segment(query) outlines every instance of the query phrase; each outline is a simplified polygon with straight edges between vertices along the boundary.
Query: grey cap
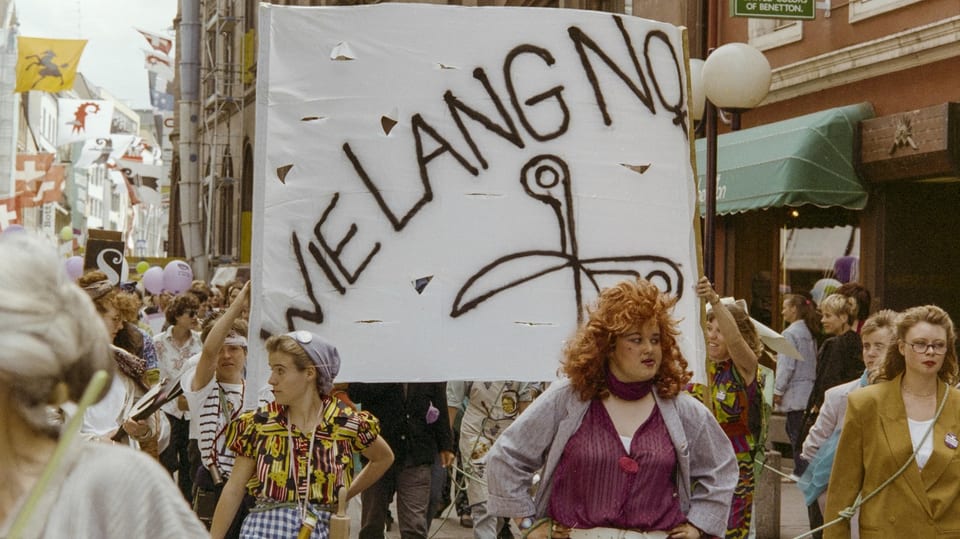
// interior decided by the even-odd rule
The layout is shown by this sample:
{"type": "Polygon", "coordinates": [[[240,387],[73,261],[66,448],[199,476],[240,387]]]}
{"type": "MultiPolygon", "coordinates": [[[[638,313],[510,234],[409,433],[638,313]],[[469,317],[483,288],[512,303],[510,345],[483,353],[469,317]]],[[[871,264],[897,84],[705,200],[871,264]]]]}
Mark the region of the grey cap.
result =
{"type": "Polygon", "coordinates": [[[318,335],[304,330],[298,330],[286,334],[301,346],[311,359],[317,369],[320,381],[318,385],[323,394],[329,394],[333,388],[333,381],[339,372],[341,361],[336,347],[318,335]]]}

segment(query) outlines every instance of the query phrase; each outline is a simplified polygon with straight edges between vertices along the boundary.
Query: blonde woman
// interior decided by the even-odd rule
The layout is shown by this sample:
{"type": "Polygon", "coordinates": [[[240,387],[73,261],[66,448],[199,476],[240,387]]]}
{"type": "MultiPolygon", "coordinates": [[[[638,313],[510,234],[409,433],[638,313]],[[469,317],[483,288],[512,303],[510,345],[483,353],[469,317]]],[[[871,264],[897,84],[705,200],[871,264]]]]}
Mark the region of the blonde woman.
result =
{"type": "Polygon", "coordinates": [[[244,414],[227,427],[226,442],[236,455],[232,472],[218,503],[211,530],[213,539],[225,537],[246,492],[256,498],[256,505],[244,519],[240,534],[241,539],[287,539],[293,537],[327,538],[329,521],[339,501],[339,488],[345,487],[347,499],[357,495],[376,481],[393,463],[393,452],[380,435],[379,421],[367,411],[357,411],[330,395],[341,362],[336,347],[306,330],[268,338],[265,344],[271,373],[269,380],[276,401],[244,414]],[[353,475],[354,453],[362,454],[368,461],[359,474],[353,475]]]}
{"type": "MultiPolygon", "coordinates": [[[[880,382],[849,394],[846,415],[837,450],[827,494],[825,517],[828,522],[862,498],[858,527],[860,538],[913,537],[954,537],[960,535],[960,440],[960,391],[953,387],[959,379],[954,325],[948,314],[937,306],[929,305],[907,309],[897,321],[897,344],[889,348],[879,374],[880,382]]],[[[852,523],[844,519],[823,531],[826,539],[850,538],[852,523]]]]}
{"type": "Polygon", "coordinates": [[[832,294],[822,300],[820,304],[822,328],[824,333],[831,336],[824,341],[818,353],[816,379],[808,401],[804,422],[805,428],[803,439],[816,419],[827,389],[859,378],[865,369],[862,359],[862,345],[860,337],[853,329],[856,319],[858,306],[854,299],[838,294],[832,294]]]}

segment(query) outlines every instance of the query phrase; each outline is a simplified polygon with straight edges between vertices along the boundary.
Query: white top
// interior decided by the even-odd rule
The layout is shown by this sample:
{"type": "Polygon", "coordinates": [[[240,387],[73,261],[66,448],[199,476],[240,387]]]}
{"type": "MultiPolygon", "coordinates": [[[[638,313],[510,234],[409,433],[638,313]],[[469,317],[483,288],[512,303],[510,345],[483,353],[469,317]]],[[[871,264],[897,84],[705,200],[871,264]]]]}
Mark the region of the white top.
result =
{"type": "MultiPolygon", "coordinates": [[[[190,360],[202,352],[202,343],[199,333],[191,330],[190,336],[182,346],[177,346],[173,337],[173,325],[165,331],[154,337],[154,344],[157,352],[159,369],[161,378],[173,380],[180,376],[190,365],[190,360]]],[[[181,419],[189,418],[189,412],[180,410],[176,399],[165,404],[162,408],[164,412],[181,419]]]]}
{"type": "MultiPolygon", "coordinates": [[[[168,474],[155,459],[126,447],[76,440],[68,449],[61,464],[55,471],[28,523],[23,539],[98,538],[125,537],[131,538],[174,539],[208,538],[209,534],[197,518],[168,474]]],[[[11,525],[24,500],[21,499],[6,521],[0,523],[0,537],[7,537],[11,525]]]]}
{"type": "Polygon", "coordinates": [[[127,377],[119,372],[115,372],[113,380],[107,393],[100,401],[88,407],[85,411],[81,428],[81,433],[94,437],[102,437],[116,430],[123,422],[128,412],[134,403],[135,399],[132,384],[127,377]]]}
{"type": "Polygon", "coordinates": [[[822,445],[837,431],[841,430],[843,424],[848,401],[847,397],[851,392],[860,389],[861,379],[857,379],[830,388],[825,392],[824,400],[814,424],[803,442],[801,457],[808,462],[812,461],[822,445]]]}
{"type": "Polygon", "coordinates": [[[620,438],[626,452],[627,452],[629,455],[632,438],[628,436],[622,436],[621,434],[620,438]]]}
{"type": "Polygon", "coordinates": [[[908,418],[908,423],[913,447],[916,453],[916,460],[917,464],[920,469],[924,467],[932,453],[933,449],[933,431],[929,434],[918,449],[918,444],[928,429],[933,423],[933,419],[922,421],[916,421],[908,418]]]}
{"type": "MultiPolygon", "coordinates": [[[[192,382],[195,375],[195,370],[200,358],[201,354],[197,353],[186,361],[183,367],[183,372],[180,379],[182,388],[184,392],[184,396],[188,402],[188,408],[192,409],[193,405],[191,404],[187,394],[191,392],[192,382]]],[[[190,421],[189,426],[189,440],[195,440],[199,439],[199,426],[198,422],[190,421]]],[[[189,409],[185,417],[190,417],[189,409]]]]}
{"type": "MultiPolygon", "coordinates": [[[[79,434],[86,439],[102,438],[118,430],[128,417],[141,392],[134,381],[122,373],[118,369],[114,374],[113,380],[107,394],[98,402],[90,406],[85,410],[79,434]]],[[[158,447],[161,452],[169,445],[171,431],[169,423],[164,414],[157,413],[153,418],[153,422],[148,424],[158,435],[158,447]]],[[[76,411],[76,403],[65,403],[66,405],[62,407],[67,419],[76,411]]],[[[129,435],[126,443],[135,449],[140,449],[140,444],[129,435]]]]}
{"type": "Polygon", "coordinates": [[[197,391],[190,391],[196,372],[195,365],[184,373],[181,382],[190,410],[190,439],[197,439],[203,465],[208,468],[216,463],[224,476],[229,475],[236,455],[225,446],[225,433],[228,423],[238,417],[243,410],[243,384],[235,384],[219,383],[214,375],[207,385],[197,391]]]}

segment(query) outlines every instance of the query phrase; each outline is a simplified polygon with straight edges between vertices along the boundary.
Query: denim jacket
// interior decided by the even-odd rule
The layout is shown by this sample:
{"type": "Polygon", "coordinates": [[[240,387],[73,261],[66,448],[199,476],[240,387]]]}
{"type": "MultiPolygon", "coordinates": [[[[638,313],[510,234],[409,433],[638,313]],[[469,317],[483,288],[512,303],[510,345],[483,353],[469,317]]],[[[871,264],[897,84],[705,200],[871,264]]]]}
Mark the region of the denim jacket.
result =
{"type": "Polygon", "coordinates": [[[778,410],[784,412],[805,410],[816,377],[817,357],[816,342],[803,320],[799,320],[794,322],[784,330],[783,335],[800,353],[804,359],[799,360],[783,354],[778,355],[775,380],[775,395],[782,395],[782,400],[778,410]]]}

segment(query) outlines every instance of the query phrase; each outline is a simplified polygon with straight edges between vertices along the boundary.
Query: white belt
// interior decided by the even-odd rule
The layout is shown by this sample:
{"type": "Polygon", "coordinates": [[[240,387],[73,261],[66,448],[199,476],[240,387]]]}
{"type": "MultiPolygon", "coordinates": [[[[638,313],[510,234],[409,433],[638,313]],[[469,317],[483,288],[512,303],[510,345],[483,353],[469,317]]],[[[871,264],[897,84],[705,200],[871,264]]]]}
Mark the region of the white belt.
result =
{"type": "Polygon", "coordinates": [[[603,527],[599,527],[588,529],[571,529],[569,535],[570,539],[664,539],[668,538],[668,533],[664,531],[640,531],[603,527]]]}

